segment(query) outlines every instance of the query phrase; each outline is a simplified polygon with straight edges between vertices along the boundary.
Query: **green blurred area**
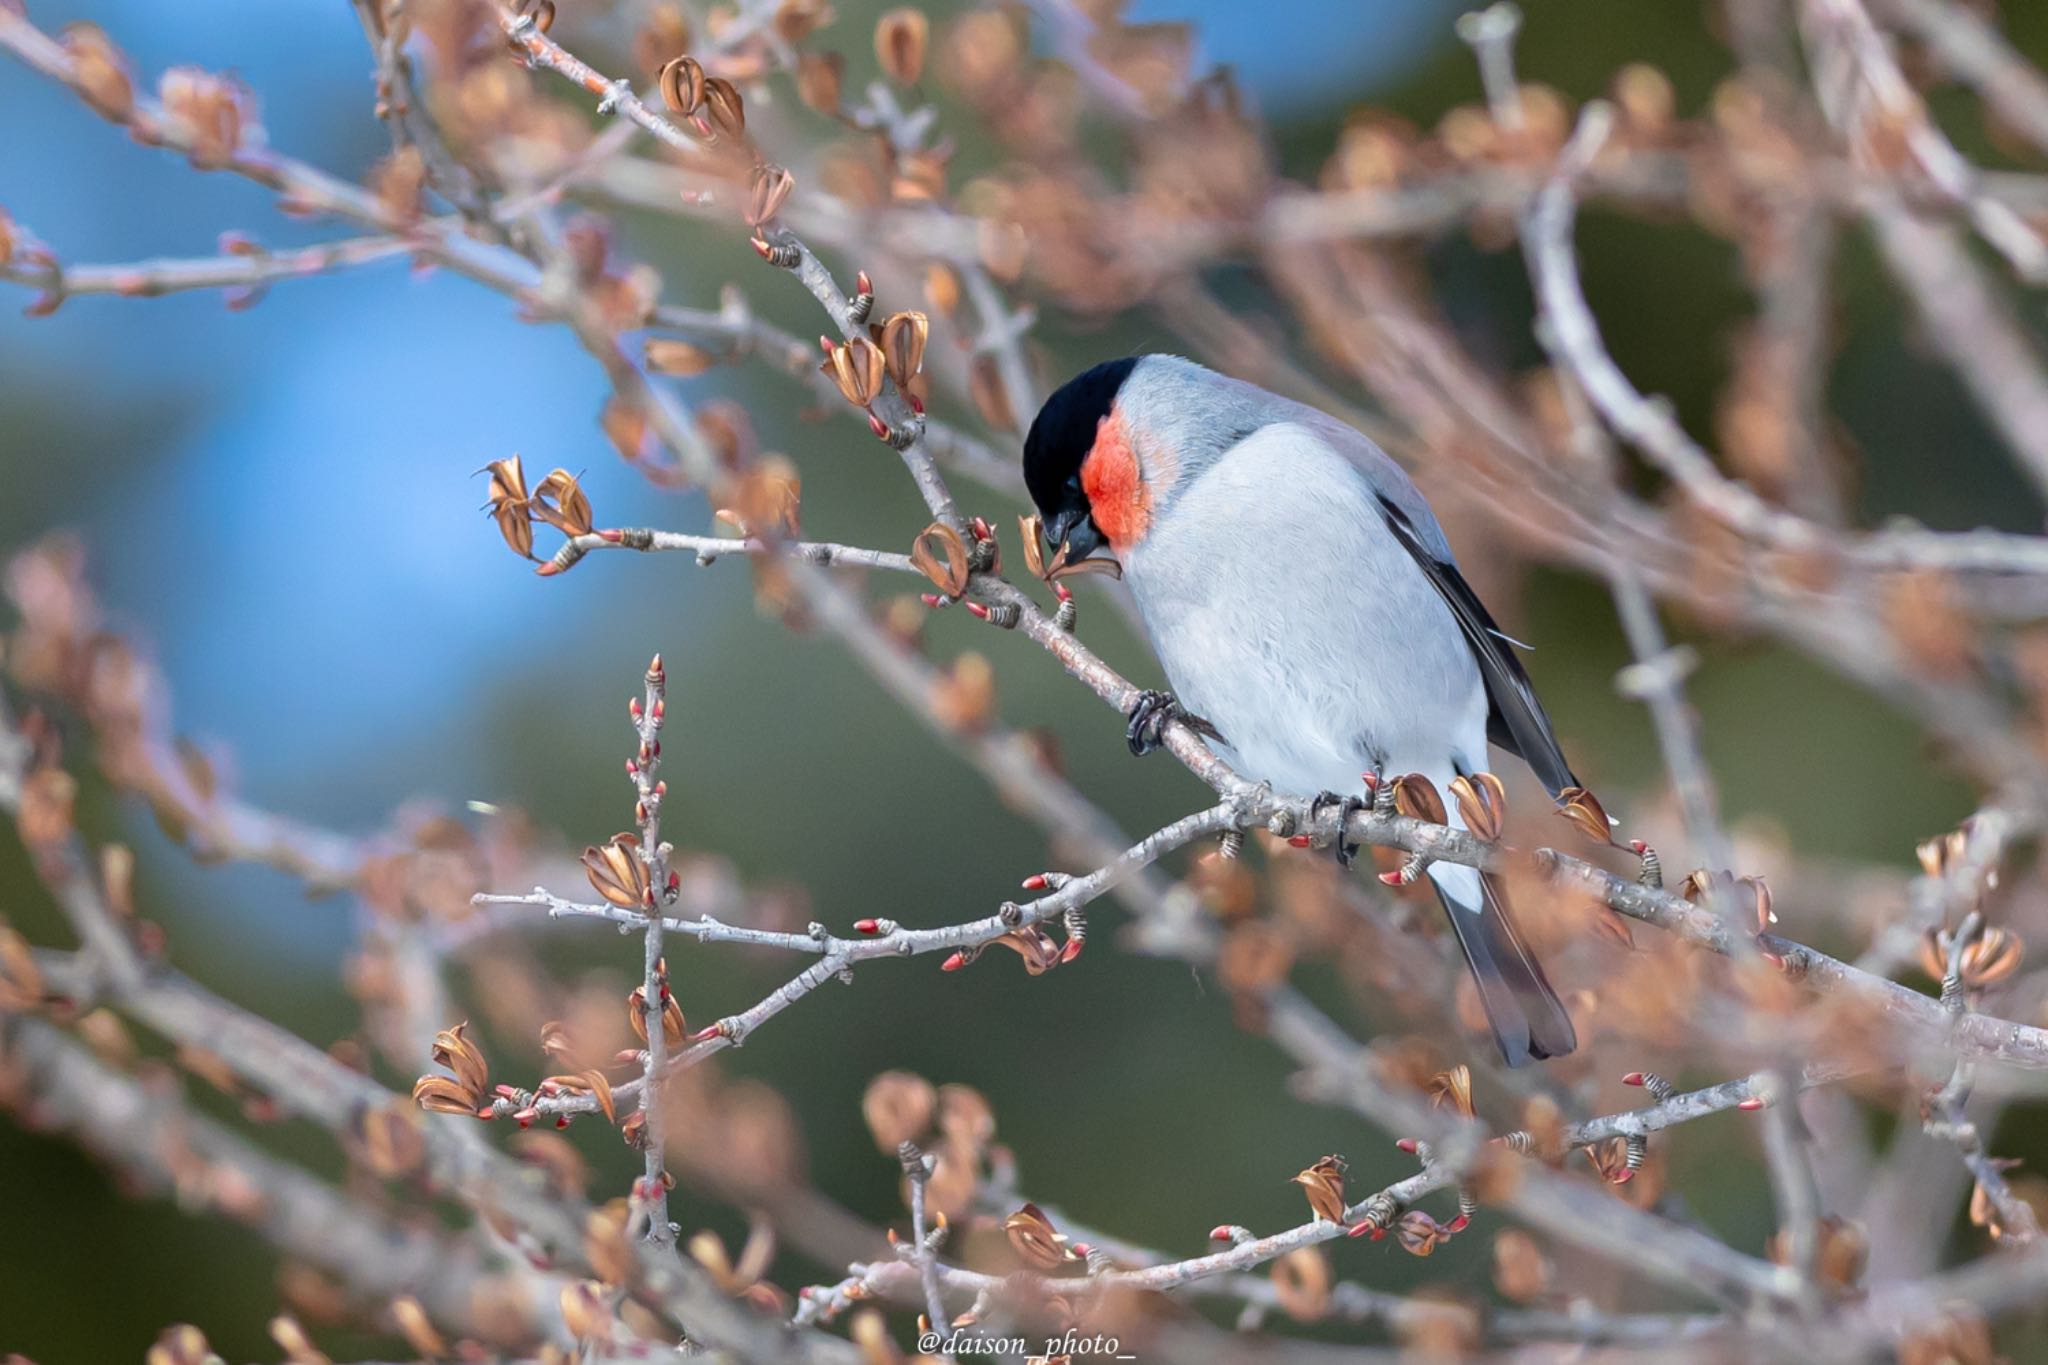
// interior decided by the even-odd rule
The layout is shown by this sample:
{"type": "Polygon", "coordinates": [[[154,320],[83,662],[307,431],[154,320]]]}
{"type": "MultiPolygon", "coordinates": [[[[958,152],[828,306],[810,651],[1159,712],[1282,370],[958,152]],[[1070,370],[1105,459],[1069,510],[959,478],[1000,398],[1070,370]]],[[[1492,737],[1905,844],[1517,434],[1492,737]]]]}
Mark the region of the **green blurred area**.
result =
{"type": "MultiPolygon", "coordinates": [[[[829,642],[754,614],[747,570],[598,555],[555,586],[600,616],[696,573],[687,607],[648,634],[607,629],[508,657],[464,695],[506,740],[473,761],[474,787],[577,841],[603,838],[629,817],[618,714],[650,651],[665,651],[672,671],[669,832],[680,846],[727,855],[750,880],[799,883],[828,924],[879,914],[922,925],[984,914],[1048,861],[1043,839],[829,642]]],[[[1105,905],[1079,965],[1031,980],[1005,958],[944,978],[920,965],[877,964],[813,995],[729,1057],[728,1071],[768,1079],[797,1105],[814,1183],[877,1224],[898,1216],[896,1163],[876,1155],[858,1106],[868,1077],[891,1067],[976,1086],[990,1097],[1031,1196],[1128,1240],[1192,1254],[1218,1221],[1275,1229],[1304,1215],[1291,1173],[1326,1151],[1349,1154],[1355,1188],[1377,1187],[1412,1165],[1365,1123],[1292,1098],[1278,1051],[1239,1027],[1213,981],[1115,948],[1121,912],[1105,905]]],[[[248,1234],[160,1199],[133,1201],[72,1146],[2,1122],[0,1142],[0,1344],[46,1364],[135,1359],[166,1322],[199,1322],[228,1359],[269,1359],[275,1258],[248,1234]]],[[[1769,822],[1806,853],[1909,867],[1914,843],[1969,812],[1972,793],[1931,760],[1917,731],[1865,693],[1775,644],[1702,636],[1693,692],[1728,818],[1769,822]]],[[[1840,348],[1831,397],[1857,449],[1865,514],[1909,512],[1937,526],[2039,528],[2041,511],[1942,366],[1919,346],[1897,296],[1853,226],[1835,263],[1840,348]]],[[[1730,248],[1693,230],[1591,213],[1582,230],[1587,290],[1612,348],[1641,387],[1669,395],[1693,432],[1707,435],[1732,329],[1751,306],[1730,248]]],[[[305,973],[253,954],[211,905],[222,887],[339,943],[352,913],[344,900],[309,903],[281,876],[194,870],[139,816],[86,776],[81,815],[89,831],[138,844],[144,904],[169,930],[174,963],[202,981],[323,1045],[354,1028],[337,963],[305,973]]],[[[1648,797],[1662,773],[1645,716],[1612,685],[1626,656],[1603,591],[1570,575],[1535,572],[1511,628],[1542,645],[1529,663],[1569,749],[1617,806],[1648,797]]],[[[1135,834],[1188,811],[1204,791],[1171,761],[1131,762],[1115,718],[1025,642],[951,613],[931,624],[933,657],[975,647],[997,663],[1005,719],[1058,732],[1072,778],[1135,834]]],[[[1576,0],[1532,5],[1520,65],[1575,98],[1601,93],[1623,62],[1648,59],[1672,75],[1684,113],[1698,110],[1729,62],[1692,5],[1576,0]]],[[[732,369],[700,386],[747,401],[768,448],[790,451],[802,466],[806,533],[867,544],[904,545],[923,520],[894,463],[850,424],[800,424],[782,381],[732,369]]],[[[75,395],[0,390],[0,416],[19,450],[105,450],[122,464],[82,472],[107,481],[164,455],[184,423],[175,400],[109,411],[81,376],[75,395]]],[[[1703,1124],[1673,1136],[1674,1175],[1709,1226],[1754,1253],[1772,1228],[1769,1194],[1744,1127],[1703,1124]]],[[[1528,289],[1519,256],[1449,242],[1427,258],[1466,333],[1512,364],[1528,364],[1528,289]]],[[[684,303],[710,304],[718,278],[741,278],[762,312],[802,335],[817,329],[803,299],[760,278],[744,246],[703,233],[641,227],[631,244],[686,282],[684,303]]],[[[678,995],[696,1021],[746,1007],[791,971],[774,955],[692,948],[670,954],[678,995]]],[[[1391,1290],[1447,1279],[1484,1294],[1487,1241],[1465,1237],[1425,1264],[1385,1244],[1334,1243],[1337,1272],[1391,1290]]],[[[11,459],[0,539],[21,544],[79,505],[78,472],[11,459]]],[[[1479,93],[1467,53],[1452,42],[1384,102],[1422,124],[1479,93]]],[[[0,911],[41,944],[69,941],[11,838],[0,842],[0,911]]],[[[595,966],[631,971],[631,946],[599,930],[548,937],[546,956],[566,979],[595,966]]],[[[1101,601],[1083,602],[1086,638],[1136,679],[1158,678],[1143,647],[1101,601]]],[[[1144,319],[1104,335],[1062,337],[1056,317],[1045,328],[1063,372],[1157,333],[1144,319]]],[[[1275,133],[1289,169],[1311,175],[1345,111],[1275,133]]],[[[629,1155],[594,1127],[573,1133],[608,1187],[631,1179],[629,1155]]],[[[324,1136],[290,1125],[258,1137],[331,1172],[340,1165],[324,1136]]],[[[674,1203],[680,1222],[736,1234],[743,1217],[684,1188],[674,1203]]],[[[2005,23],[2031,54],[2048,57],[2045,7],[2006,5],[2005,23]]],[[[333,819],[334,798],[314,787],[262,794],[292,814],[333,819]]],[[[2039,1113],[2001,1134],[2009,1151],[2040,1150],[2039,1113]]],[[[185,719],[232,750],[233,715],[185,719]]],[[[976,491],[971,502],[1012,540],[1010,510],[976,491]]],[[[1967,153],[1997,161],[1971,123],[1950,121],[1967,153]]],[[[788,1258],[783,1282],[832,1278],[828,1269],[788,1258]]],[[[348,780],[353,792],[379,790],[374,752],[348,780]]],[[[1782,898],[1778,909],[1796,933],[1822,917],[1782,898]]],[[[491,1039],[490,1055],[525,1065],[525,1040],[491,1039]]],[[[1331,1006],[1363,1032],[1370,1024],[1333,992],[1331,1006]]]]}

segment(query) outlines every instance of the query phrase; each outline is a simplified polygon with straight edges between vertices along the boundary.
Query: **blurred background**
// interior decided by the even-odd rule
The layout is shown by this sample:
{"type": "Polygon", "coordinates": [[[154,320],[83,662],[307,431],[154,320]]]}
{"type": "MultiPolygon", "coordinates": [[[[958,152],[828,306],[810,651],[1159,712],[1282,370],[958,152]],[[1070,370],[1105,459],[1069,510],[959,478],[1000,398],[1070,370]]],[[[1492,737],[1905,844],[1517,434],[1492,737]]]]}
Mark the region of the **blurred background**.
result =
{"type": "MultiPolygon", "coordinates": [[[[563,329],[522,324],[504,298],[400,261],[279,287],[246,313],[205,292],[143,302],[76,298],[46,320],[18,317],[27,292],[0,285],[0,551],[64,528],[78,535],[114,624],[145,646],[171,685],[177,717],[252,802],[347,831],[379,828],[403,802],[514,804],[579,845],[625,824],[623,703],[653,650],[670,664],[669,830],[680,846],[726,856],[751,883],[786,884],[835,927],[872,914],[924,925],[985,913],[1047,861],[1042,839],[827,643],[757,614],[745,567],[599,555],[560,580],[535,579],[480,516],[479,465],[510,454],[580,472],[602,523],[705,529],[702,500],[658,494],[620,461],[597,428],[604,380],[563,329]]],[[[1289,1099],[1283,1063],[1186,969],[1122,953],[1108,947],[1038,981],[1001,962],[947,979],[884,966],[814,996],[727,1061],[730,1073],[769,1077],[795,1102],[814,1181],[875,1222],[896,1214],[896,1175],[862,1128],[858,1100],[871,1074],[895,1066],[985,1091],[1032,1195],[1139,1242],[1192,1250],[1218,1217],[1262,1228],[1299,1220],[1300,1196],[1285,1175],[1325,1151],[1348,1152],[1361,1187],[1400,1174],[1405,1160],[1344,1114],[1289,1099]]],[[[266,1358],[276,1263],[257,1238],[161,1202],[131,1202],[72,1145],[0,1127],[0,1346],[51,1362],[135,1359],[166,1321],[199,1321],[228,1358],[266,1358]]],[[[1969,812],[1973,793],[1931,768],[1916,731],[1870,697],[1778,648],[1715,637],[1692,686],[1730,819],[1823,856],[1910,868],[1915,844],[1969,812]]],[[[1445,0],[1140,0],[1138,16],[1194,21],[1206,57],[1230,63],[1273,127],[1283,169],[1310,179],[1349,112],[1367,103],[1427,125],[1480,90],[1445,0]]],[[[0,203],[71,261],[209,254],[230,228],[281,246],[332,234],[278,218],[261,189],[133,144],[40,77],[0,63],[0,203]]],[[[1904,510],[1935,526],[2040,530],[2042,511],[1941,367],[1921,352],[1899,301],[1852,231],[1834,261],[1839,349],[1830,385],[1866,522],[1904,510]]],[[[341,1],[30,0],[39,27],[98,21],[148,74],[183,61],[236,72],[258,93],[272,142],[352,180],[388,151],[357,21],[341,1]]],[[[87,779],[86,828],[137,846],[145,911],[169,929],[174,962],[213,988],[323,1044],[355,1026],[341,971],[359,910],[346,896],[311,902],[281,874],[201,868],[87,779]]],[[[1613,352],[1700,433],[1729,370],[1729,331],[1751,305],[1731,248],[1699,231],[1589,212],[1580,237],[1587,289],[1613,352]]],[[[1626,653],[1598,586],[1538,570],[1501,614],[1539,647],[1530,664],[1572,754],[1614,807],[1653,797],[1660,772],[1644,715],[1612,686],[1626,653]]],[[[746,403],[763,442],[801,467],[807,534],[893,548],[925,520],[893,460],[851,422],[805,422],[782,376],[722,366],[685,388],[746,403]]],[[[1171,761],[1131,762],[1111,714],[1015,640],[948,618],[933,625],[936,657],[972,643],[997,661],[1005,716],[1058,733],[1073,777],[1134,833],[1193,808],[1203,791],[1171,761]]],[[[1690,114],[1731,66],[1710,13],[1690,3],[1562,0],[1531,7],[1520,69],[1579,100],[1632,60],[1662,67],[1690,114]]],[[[1423,257],[1450,312],[1484,359],[1529,363],[1529,287],[1517,254],[1453,235],[1423,257]]],[[[748,258],[736,233],[660,220],[629,236],[677,302],[707,307],[748,258]]],[[[691,948],[670,955],[678,993],[694,1021],[748,1005],[786,972],[782,959],[691,948]]],[[[1051,377],[1167,340],[1144,316],[1078,330],[1054,313],[1040,327],[1051,377]]],[[[1716,1231],[1756,1251],[1771,1227],[1766,1183],[1723,1166],[1728,1184],[1695,1209],[1716,1231]]],[[[40,943],[65,940],[12,840],[0,842],[0,911],[40,943]]],[[[1378,1247],[1338,1243],[1338,1271],[1399,1289],[1422,1263],[1378,1247]]],[[[545,940],[562,973],[629,965],[607,932],[545,940]]],[[[1089,639],[1136,679],[1159,674],[1111,611],[1094,610],[1089,639]]],[[[759,311],[802,336],[816,330],[808,298],[743,277],[759,311]]],[[[852,86],[874,61],[863,38],[880,4],[841,0],[852,86]]],[[[2007,31],[2033,60],[2048,59],[2048,9],[2007,5],[2007,31]]],[[[1483,1284],[1484,1242],[1447,1247],[1428,1273],[1483,1284]]],[[[740,1227],[737,1213],[682,1191],[683,1226],[740,1227]]],[[[1781,893],[1789,931],[1829,945],[1830,922],[1781,893]]],[[[1723,1127],[1676,1138],[1674,1163],[1750,1135],[1723,1127]]],[[[2039,1115],[2022,1112],[1999,1138],[2004,1150],[2040,1150],[2039,1115]]],[[[331,1169],[328,1143],[288,1128],[266,1138],[331,1169]]],[[[586,1153],[623,1185],[630,1154],[590,1139],[586,1153]]]]}

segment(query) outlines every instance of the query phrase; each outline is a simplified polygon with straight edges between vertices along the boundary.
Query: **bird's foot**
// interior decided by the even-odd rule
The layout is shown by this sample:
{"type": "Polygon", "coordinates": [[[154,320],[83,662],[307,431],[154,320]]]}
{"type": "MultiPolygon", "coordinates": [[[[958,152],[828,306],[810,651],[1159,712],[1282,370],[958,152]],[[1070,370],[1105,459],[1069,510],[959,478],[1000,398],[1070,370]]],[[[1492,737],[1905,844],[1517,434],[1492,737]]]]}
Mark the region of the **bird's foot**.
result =
{"type": "Polygon", "coordinates": [[[1315,820],[1321,811],[1332,805],[1338,807],[1337,833],[1332,847],[1339,866],[1349,871],[1353,864],[1358,846],[1345,838],[1345,828],[1352,812],[1367,809],[1367,803],[1355,797],[1323,790],[1310,801],[1309,814],[1311,821],[1315,820]]]}
{"type": "Polygon", "coordinates": [[[1141,692],[1128,714],[1126,736],[1132,755],[1143,757],[1162,745],[1165,726],[1177,720],[1207,737],[1220,739],[1221,735],[1210,722],[1186,710],[1171,693],[1155,690],[1146,690],[1141,692]]]}

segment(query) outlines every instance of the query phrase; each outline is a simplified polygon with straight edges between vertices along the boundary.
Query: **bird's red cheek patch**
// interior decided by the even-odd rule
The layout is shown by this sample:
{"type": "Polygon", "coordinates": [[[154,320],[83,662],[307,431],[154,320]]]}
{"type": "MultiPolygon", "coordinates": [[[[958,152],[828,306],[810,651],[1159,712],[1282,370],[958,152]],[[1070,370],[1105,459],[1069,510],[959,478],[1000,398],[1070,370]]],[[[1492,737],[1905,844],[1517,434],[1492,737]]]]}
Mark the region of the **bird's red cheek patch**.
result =
{"type": "Polygon", "coordinates": [[[1114,411],[1099,424],[1096,439],[1080,470],[1095,522],[1115,550],[1142,540],[1151,520],[1151,496],[1120,414],[1114,411]]]}

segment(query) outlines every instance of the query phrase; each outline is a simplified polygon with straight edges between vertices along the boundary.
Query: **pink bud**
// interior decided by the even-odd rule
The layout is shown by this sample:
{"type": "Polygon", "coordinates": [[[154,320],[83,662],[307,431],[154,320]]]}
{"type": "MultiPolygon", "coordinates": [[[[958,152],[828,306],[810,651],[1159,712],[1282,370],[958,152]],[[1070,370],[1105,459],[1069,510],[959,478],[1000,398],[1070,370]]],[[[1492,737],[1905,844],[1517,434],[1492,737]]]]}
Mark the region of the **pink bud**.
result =
{"type": "Polygon", "coordinates": [[[1063,947],[1059,959],[1062,964],[1076,960],[1083,950],[1084,942],[1080,939],[1069,939],[1063,947]]]}
{"type": "Polygon", "coordinates": [[[618,529],[601,529],[596,532],[601,538],[610,543],[620,543],[623,539],[623,531],[618,529]]]}
{"type": "Polygon", "coordinates": [[[1419,1151],[1419,1141],[1413,1138],[1403,1138],[1396,1141],[1395,1145],[1399,1151],[1412,1155],[1419,1151]]]}
{"type": "Polygon", "coordinates": [[[1289,838],[1288,844],[1295,848],[1309,848],[1312,843],[1312,838],[1307,835],[1297,835],[1289,838]]]}
{"type": "Polygon", "coordinates": [[[865,295],[874,293],[873,286],[868,272],[862,270],[857,273],[856,282],[856,295],[865,295]]]}
{"type": "Polygon", "coordinates": [[[1621,1080],[1624,1085],[1639,1087],[1646,1084],[1645,1075],[1640,1071],[1632,1071],[1622,1076],[1621,1080]]]}
{"type": "Polygon", "coordinates": [[[1739,1102],[1736,1107],[1739,1111],[1753,1112],[1765,1108],[1767,1103],[1760,1097],[1749,1097],[1739,1102]]]}
{"type": "Polygon", "coordinates": [[[1210,1240],[1217,1241],[1232,1240],[1231,1229],[1228,1225],[1218,1225],[1210,1230],[1208,1236],[1210,1240]]]}
{"type": "Polygon", "coordinates": [[[1447,1235],[1454,1235],[1469,1226],[1470,1220],[1467,1215],[1461,1213],[1441,1229],[1447,1235]]]}
{"type": "Polygon", "coordinates": [[[982,620],[987,620],[990,614],[988,609],[983,603],[969,601],[964,604],[969,613],[982,620]]]}
{"type": "Polygon", "coordinates": [[[941,970],[948,972],[957,971],[966,965],[966,959],[963,953],[959,951],[955,951],[942,963],[941,970]]]}
{"type": "Polygon", "coordinates": [[[855,922],[854,927],[857,932],[866,935],[872,935],[878,933],[880,928],[878,920],[873,918],[863,918],[855,922]]]}
{"type": "Polygon", "coordinates": [[[1021,884],[1022,889],[1029,890],[1045,890],[1049,884],[1046,874],[1040,873],[1027,877],[1021,884]]]}

